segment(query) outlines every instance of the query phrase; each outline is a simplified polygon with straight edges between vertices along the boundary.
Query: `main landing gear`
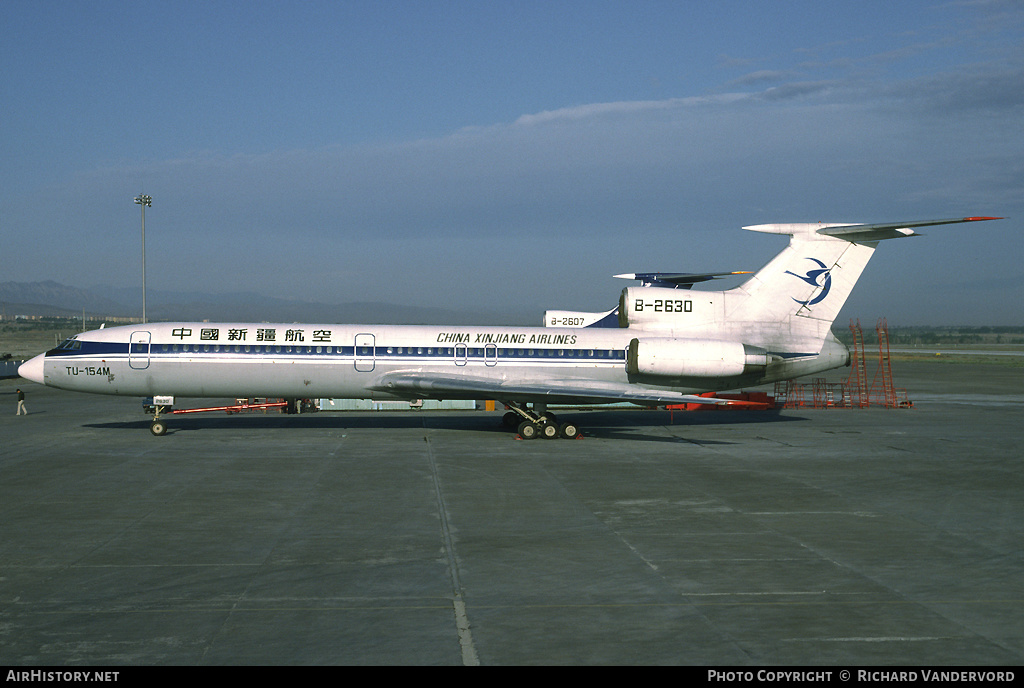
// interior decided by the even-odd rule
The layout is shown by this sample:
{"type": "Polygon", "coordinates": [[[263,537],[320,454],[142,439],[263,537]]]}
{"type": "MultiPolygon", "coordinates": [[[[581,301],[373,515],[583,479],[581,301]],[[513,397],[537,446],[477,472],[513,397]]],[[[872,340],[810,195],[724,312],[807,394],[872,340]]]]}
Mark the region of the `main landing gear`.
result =
{"type": "Polygon", "coordinates": [[[503,416],[503,422],[506,427],[516,428],[521,439],[534,439],[540,437],[546,439],[562,438],[567,439],[579,439],[583,434],[578,426],[570,422],[559,422],[555,415],[547,411],[545,404],[534,404],[529,410],[524,403],[507,402],[506,406],[511,410],[503,416]]]}

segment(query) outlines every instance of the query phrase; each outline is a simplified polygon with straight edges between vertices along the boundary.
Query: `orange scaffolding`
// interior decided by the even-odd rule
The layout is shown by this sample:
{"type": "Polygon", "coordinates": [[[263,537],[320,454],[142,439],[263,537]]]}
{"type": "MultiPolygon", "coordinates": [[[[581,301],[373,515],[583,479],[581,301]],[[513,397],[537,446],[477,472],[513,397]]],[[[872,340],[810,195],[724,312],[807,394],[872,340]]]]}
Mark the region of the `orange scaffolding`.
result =
{"type": "Polygon", "coordinates": [[[859,320],[851,320],[850,325],[853,341],[851,353],[851,371],[845,382],[831,383],[824,378],[814,378],[810,385],[790,380],[775,382],[776,405],[785,408],[862,408],[874,405],[889,408],[910,408],[914,405],[908,400],[906,390],[894,388],[891,364],[887,323],[886,318],[880,318],[876,325],[878,344],[878,361],[872,384],[868,386],[867,363],[862,331],[859,320]]]}
{"type": "Polygon", "coordinates": [[[853,338],[853,347],[851,351],[851,371],[846,383],[850,392],[851,404],[857,407],[866,407],[870,404],[869,391],[867,382],[866,359],[862,331],[859,320],[850,320],[850,328],[853,338]]]}
{"type": "Polygon", "coordinates": [[[906,390],[894,388],[891,364],[887,323],[885,318],[880,318],[876,326],[879,349],[879,361],[870,393],[872,403],[890,408],[907,408],[912,407],[912,403],[908,400],[906,390]]]}

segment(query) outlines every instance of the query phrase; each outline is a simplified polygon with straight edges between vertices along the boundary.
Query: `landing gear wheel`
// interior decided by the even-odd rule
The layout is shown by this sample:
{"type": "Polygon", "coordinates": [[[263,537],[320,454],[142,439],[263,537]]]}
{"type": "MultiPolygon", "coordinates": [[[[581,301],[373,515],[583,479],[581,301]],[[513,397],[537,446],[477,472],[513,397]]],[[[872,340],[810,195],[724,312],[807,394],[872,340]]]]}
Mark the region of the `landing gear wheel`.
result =
{"type": "Polygon", "coordinates": [[[161,420],[154,420],[151,424],[150,429],[151,433],[155,436],[163,436],[167,431],[167,427],[165,422],[161,420]]]}
{"type": "Polygon", "coordinates": [[[540,432],[540,427],[536,424],[530,421],[524,421],[519,425],[518,430],[519,435],[524,439],[529,440],[537,438],[540,432]]]}
{"type": "Polygon", "coordinates": [[[516,428],[522,421],[520,416],[516,413],[512,411],[508,411],[503,416],[502,421],[505,426],[509,428],[516,428]]]}
{"type": "Polygon", "coordinates": [[[545,422],[540,425],[540,433],[543,438],[548,439],[555,439],[559,437],[559,426],[545,422]]]}
{"type": "Polygon", "coordinates": [[[559,435],[565,439],[578,439],[582,434],[578,426],[570,422],[565,422],[559,428],[559,435]]]}

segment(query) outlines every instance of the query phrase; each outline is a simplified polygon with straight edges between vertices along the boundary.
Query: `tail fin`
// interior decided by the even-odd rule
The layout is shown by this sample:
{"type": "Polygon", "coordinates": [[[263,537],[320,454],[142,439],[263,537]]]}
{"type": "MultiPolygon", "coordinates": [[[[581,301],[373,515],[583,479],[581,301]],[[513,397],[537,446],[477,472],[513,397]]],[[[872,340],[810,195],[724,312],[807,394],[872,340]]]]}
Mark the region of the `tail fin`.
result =
{"type": "Polygon", "coordinates": [[[879,240],[917,236],[913,229],[917,227],[996,219],[992,217],[969,217],[956,219],[878,224],[771,224],[743,227],[748,230],[791,236],[789,246],[745,283],[731,291],[734,296],[727,302],[733,307],[726,315],[727,321],[742,322],[779,323],[779,334],[784,332],[790,344],[802,341],[805,347],[827,336],[831,326],[870,259],[879,240]]]}

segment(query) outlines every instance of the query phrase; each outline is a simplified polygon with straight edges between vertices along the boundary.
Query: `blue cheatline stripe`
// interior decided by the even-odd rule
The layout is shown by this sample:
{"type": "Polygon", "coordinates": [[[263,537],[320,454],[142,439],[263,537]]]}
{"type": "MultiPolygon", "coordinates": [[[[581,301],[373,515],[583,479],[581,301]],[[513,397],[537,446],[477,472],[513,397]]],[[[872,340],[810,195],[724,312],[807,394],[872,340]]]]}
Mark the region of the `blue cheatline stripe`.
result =
{"type": "Polygon", "coordinates": [[[128,343],[77,341],[78,348],[56,348],[46,353],[47,357],[59,358],[67,357],[123,356],[129,353],[161,358],[184,354],[191,357],[230,354],[246,354],[256,356],[301,356],[351,358],[374,358],[380,360],[451,360],[460,359],[494,361],[567,361],[616,362],[625,360],[625,351],[616,349],[564,349],[496,348],[470,347],[457,353],[455,347],[364,347],[321,345],[206,344],[132,344],[130,353],[128,343]]]}
{"type": "Polygon", "coordinates": [[[767,354],[771,356],[777,356],[786,359],[796,358],[813,357],[817,356],[818,352],[786,352],[768,351],[767,354]]]}
{"type": "MultiPolygon", "coordinates": [[[[620,349],[590,349],[507,347],[498,348],[470,347],[456,352],[456,347],[405,347],[389,346],[363,347],[326,345],[262,344],[133,344],[131,353],[142,355],[149,351],[149,355],[155,357],[184,353],[193,356],[220,354],[246,354],[262,356],[303,356],[353,358],[374,358],[380,360],[451,360],[457,359],[516,361],[565,361],[612,362],[625,360],[625,351],[620,349]]],[[[129,343],[117,342],[95,342],[75,340],[76,348],[59,347],[46,352],[47,357],[122,356],[129,353],[129,343]]],[[[769,351],[770,355],[786,359],[816,357],[818,352],[791,352],[769,351]]]]}

